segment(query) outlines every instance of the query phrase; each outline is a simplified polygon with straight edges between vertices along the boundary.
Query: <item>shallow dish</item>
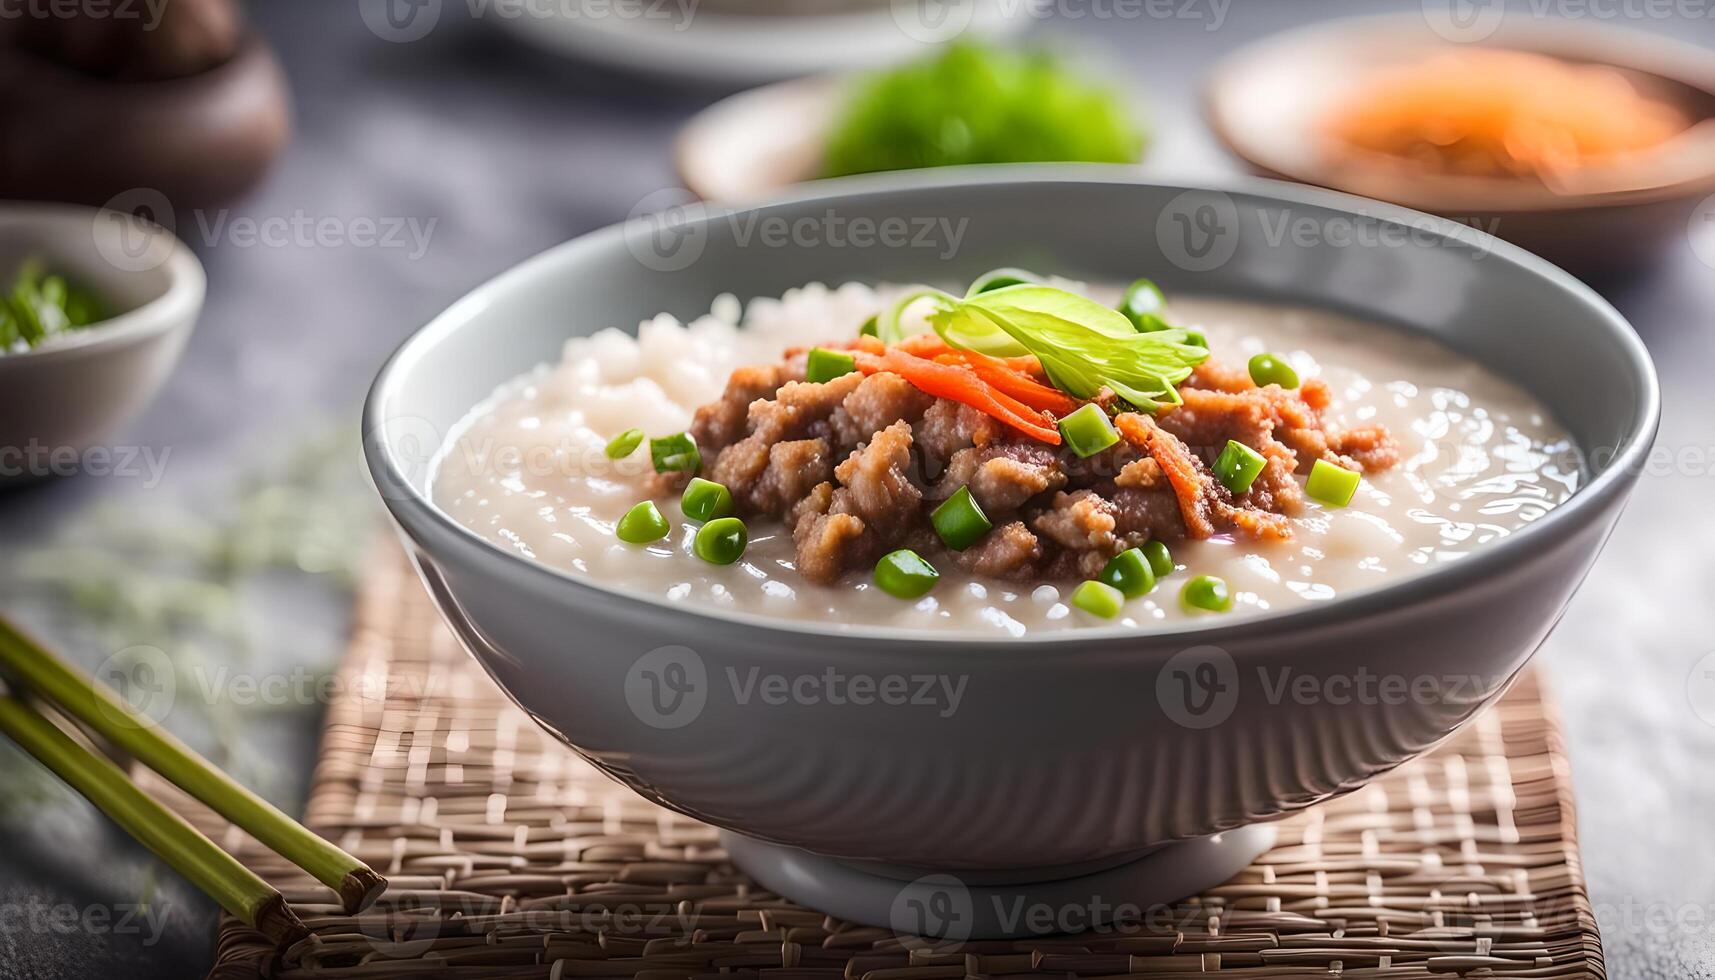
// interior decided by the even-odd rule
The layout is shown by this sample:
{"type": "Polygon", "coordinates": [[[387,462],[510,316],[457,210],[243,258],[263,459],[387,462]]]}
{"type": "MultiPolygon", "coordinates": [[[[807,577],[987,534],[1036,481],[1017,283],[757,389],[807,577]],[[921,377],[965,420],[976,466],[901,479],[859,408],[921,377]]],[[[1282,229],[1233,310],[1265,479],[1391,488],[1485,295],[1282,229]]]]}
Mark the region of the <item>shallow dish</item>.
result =
{"type": "MultiPolygon", "coordinates": [[[[440,609],[486,669],[527,712],[595,764],[647,797],[722,827],[740,864],[774,890],[851,919],[922,929],[896,913],[923,906],[950,877],[966,900],[1011,887],[1061,902],[1069,891],[1170,900],[1227,877],[1267,843],[1260,823],[1347,790],[1432,746],[1500,694],[1557,620],[1617,516],[1656,428],[1659,396],[1647,354],[1626,323],[1592,291],[1533,256],[1448,221],[1323,191],[1259,181],[1222,189],[1142,183],[1115,167],[1027,167],[940,171],[832,181],[746,212],[687,214],[666,226],[644,219],[591,234],[539,256],[472,292],[408,341],[381,372],[364,412],[369,467],[440,609]],[[1450,565],[1351,598],[1238,622],[1194,622],[1156,629],[1098,627],[1011,640],[863,626],[841,629],[688,608],[524,560],[459,525],[428,498],[430,452],[500,383],[557,356],[564,337],[669,311],[685,319],[723,292],[768,297],[805,281],[965,279],[1003,264],[1109,282],[1147,270],[1166,290],[1276,300],[1329,308],[1433,336],[1523,387],[1550,409],[1588,458],[1587,480],[1569,500],[1524,530],[1450,565]],[[828,223],[943,219],[963,223],[962,245],[946,257],[833,235],[774,248],[753,234],[756,221],[828,223]],[[921,679],[964,684],[957,708],[757,696],[750,679],[824,677],[921,679]],[[1418,683],[1429,695],[1374,694],[1376,677],[1418,683]],[[1357,224],[1398,230],[1365,247],[1344,233],[1357,224]],[[1320,238],[1272,235],[1283,219],[1327,230],[1320,238]]],[[[1006,927],[977,913],[966,934],[1006,934],[1006,927]]]]}
{"type": "Polygon", "coordinates": [[[194,326],[205,296],[206,278],[200,262],[180,241],[159,227],[110,210],[63,204],[0,203],[0,275],[9,275],[26,258],[37,257],[100,296],[117,312],[105,321],[53,338],[32,350],[0,355],[0,483],[21,482],[67,470],[69,458],[100,442],[144,407],[167,378],[194,326]]]}
{"type": "Polygon", "coordinates": [[[654,77],[729,85],[758,84],[830,70],[857,70],[907,60],[968,29],[973,37],[1002,38],[1025,30],[1035,19],[1034,9],[985,0],[951,8],[944,20],[919,12],[915,2],[858,0],[829,9],[790,14],[774,11],[740,12],[741,3],[727,4],[727,10],[698,5],[694,0],[654,0],[636,5],[640,13],[625,12],[597,0],[582,0],[545,11],[496,9],[490,18],[518,38],[548,51],[654,77]]]}
{"type": "Polygon", "coordinates": [[[1210,125],[1229,150],[1257,172],[1384,200],[1458,219],[1522,246],[1581,274],[1614,270],[1646,262],[1663,243],[1684,234],[1695,203],[1715,190],[1715,160],[1709,131],[1715,127],[1715,71],[1707,50],[1663,36],[1619,29],[1610,24],[1546,23],[1534,19],[1501,17],[1498,6],[1463,32],[1445,24],[1440,34],[1424,14],[1353,18],[1288,31],[1244,47],[1219,63],[1211,73],[1203,108],[1210,125]],[[1360,90],[1366,78],[1425,57],[1475,48],[1509,49],[1620,69],[1641,90],[1682,109],[1694,128],[1674,141],[1682,147],[1645,172],[1628,175],[1626,186],[1563,195],[1521,179],[1405,173],[1361,159],[1329,159],[1317,134],[1323,114],[1337,100],[1360,90]]]}

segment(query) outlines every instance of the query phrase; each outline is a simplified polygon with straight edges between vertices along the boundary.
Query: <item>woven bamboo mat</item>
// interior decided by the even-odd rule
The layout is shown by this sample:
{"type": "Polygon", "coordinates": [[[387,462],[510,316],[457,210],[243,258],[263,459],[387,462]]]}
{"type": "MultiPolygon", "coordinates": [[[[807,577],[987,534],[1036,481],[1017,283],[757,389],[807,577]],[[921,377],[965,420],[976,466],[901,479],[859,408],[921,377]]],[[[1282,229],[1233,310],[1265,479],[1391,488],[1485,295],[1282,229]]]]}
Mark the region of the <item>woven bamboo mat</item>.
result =
{"type": "MultiPolygon", "coordinates": [[[[729,866],[712,828],[649,804],[599,774],[539,730],[503,697],[440,623],[405,562],[391,553],[367,579],[313,782],[306,822],[389,876],[391,887],[374,909],[356,917],[340,914],[330,892],[245,838],[217,837],[283,891],[316,936],[278,955],[234,919],[222,922],[214,977],[630,978],[664,980],[954,980],[1007,974],[1083,978],[1146,974],[1154,978],[1221,977],[1604,977],[1600,946],[1580,870],[1562,738],[1532,674],[1448,745],[1340,800],[1307,810],[1280,824],[1279,845],[1238,877],[1139,926],[1072,936],[934,947],[884,930],[844,924],[776,899],[729,866]]],[[[219,833],[206,811],[188,808],[192,818],[219,833]]]]}

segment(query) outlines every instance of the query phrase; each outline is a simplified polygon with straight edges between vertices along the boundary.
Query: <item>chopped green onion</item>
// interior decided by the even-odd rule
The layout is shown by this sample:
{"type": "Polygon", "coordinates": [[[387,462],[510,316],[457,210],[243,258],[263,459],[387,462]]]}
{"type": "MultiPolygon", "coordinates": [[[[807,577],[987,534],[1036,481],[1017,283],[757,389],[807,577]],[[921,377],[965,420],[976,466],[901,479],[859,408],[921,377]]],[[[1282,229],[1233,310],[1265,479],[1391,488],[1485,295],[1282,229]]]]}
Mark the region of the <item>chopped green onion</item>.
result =
{"type": "Polygon", "coordinates": [[[968,486],[964,486],[934,509],[931,515],[932,524],[941,540],[953,551],[963,551],[981,539],[993,526],[971,493],[968,486]]]}
{"type": "Polygon", "coordinates": [[[697,557],[713,564],[726,565],[734,563],[743,555],[748,543],[748,530],[740,519],[733,517],[720,517],[706,523],[698,531],[693,542],[693,550],[697,557]]]}
{"type": "Polygon", "coordinates": [[[1181,591],[1181,601],[1186,608],[1217,612],[1224,612],[1231,609],[1233,600],[1227,583],[1219,577],[1208,575],[1199,575],[1187,580],[1181,591]]]}
{"type": "Polygon", "coordinates": [[[612,438],[607,444],[604,451],[607,457],[613,459],[623,459],[635,451],[645,438],[645,432],[639,428],[633,428],[625,431],[612,438]]]}
{"type": "Polygon", "coordinates": [[[635,505],[622,516],[616,526],[616,535],[623,541],[633,544],[646,544],[665,538],[670,530],[670,526],[653,501],[645,500],[635,505]]]}
{"type": "Polygon", "coordinates": [[[1140,597],[1152,591],[1156,584],[1156,576],[1147,557],[1140,549],[1133,547],[1110,559],[1097,577],[1097,581],[1116,589],[1128,598],[1140,597]]]}
{"type": "Polygon", "coordinates": [[[1162,578],[1176,571],[1176,565],[1166,544],[1159,540],[1150,540],[1141,546],[1141,550],[1156,578],[1162,578]]]}
{"type": "Polygon", "coordinates": [[[815,347],[807,353],[806,380],[813,383],[824,383],[850,373],[856,370],[855,358],[851,354],[815,347]]]}
{"type": "Polygon", "coordinates": [[[1112,446],[1121,440],[1101,406],[1089,403],[1059,420],[1059,429],[1066,444],[1080,457],[1088,457],[1112,446]]]}
{"type": "Polygon", "coordinates": [[[729,489],[722,484],[694,476],[681,496],[681,508],[686,517],[694,521],[705,522],[731,515],[735,508],[733,497],[729,489]]]}
{"type": "Polygon", "coordinates": [[[1121,612],[1126,597],[1120,590],[1100,581],[1088,580],[1080,584],[1074,591],[1071,598],[1072,605],[1103,618],[1113,618],[1121,612]]]}
{"type": "Polygon", "coordinates": [[[1183,332],[1185,336],[1183,343],[1190,346],[1203,348],[1207,352],[1210,348],[1206,336],[1200,331],[1189,329],[1185,329],[1183,332]]]}
{"type": "Polygon", "coordinates": [[[1036,283],[1040,281],[1035,275],[1024,270],[1013,268],[1000,268],[985,273],[974,280],[966,293],[967,298],[989,291],[1010,286],[1036,283]]]}
{"type": "Polygon", "coordinates": [[[902,599],[917,599],[928,593],[935,585],[939,577],[938,571],[917,553],[909,549],[900,549],[885,556],[876,564],[873,575],[876,585],[889,594],[902,599]]]}
{"type": "Polygon", "coordinates": [[[1252,448],[1230,439],[1216,460],[1212,469],[1217,480],[1234,494],[1242,494],[1248,491],[1255,479],[1265,468],[1267,459],[1252,448]]]}
{"type": "Polygon", "coordinates": [[[1299,378],[1296,372],[1287,362],[1270,353],[1260,353],[1249,359],[1248,366],[1249,374],[1254,383],[1260,386],[1276,384],[1285,389],[1296,389],[1299,385],[1299,378]]]}
{"type": "Polygon", "coordinates": [[[695,473],[701,466],[701,457],[695,442],[688,433],[683,432],[650,440],[650,450],[654,469],[660,473],[679,471],[695,473]]]}
{"type": "Polygon", "coordinates": [[[1119,309],[1140,333],[1154,332],[1171,328],[1163,317],[1165,298],[1159,287],[1148,279],[1138,279],[1127,288],[1122,299],[1119,309]]]}
{"type": "Polygon", "coordinates": [[[1306,493],[1314,499],[1330,506],[1345,507],[1351,502],[1360,483],[1360,473],[1319,459],[1313,465],[1306,483],[1306,493]]]}
{"type": "Polygon", "coordinates": [[[860,336],[879,336],[879,331],[878,324],[879,320],[878,315],[872,315],[860,326],[859,333],[860,336]]]}

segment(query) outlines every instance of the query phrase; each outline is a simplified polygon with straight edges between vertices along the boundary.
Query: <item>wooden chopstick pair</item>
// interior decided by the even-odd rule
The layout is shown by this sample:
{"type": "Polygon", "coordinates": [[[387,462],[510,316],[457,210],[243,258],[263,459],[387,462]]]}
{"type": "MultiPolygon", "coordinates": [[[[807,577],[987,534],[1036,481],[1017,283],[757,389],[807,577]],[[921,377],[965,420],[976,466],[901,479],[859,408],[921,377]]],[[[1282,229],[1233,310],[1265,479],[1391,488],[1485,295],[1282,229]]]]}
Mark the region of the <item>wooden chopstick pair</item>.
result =
{"type": "Polygon", "coordinates": [[[0,673],[15,687],[11,695],[0,695],[0,730],[77,790],[146,847],[234,915],[285,946],[309,934],[277,891],[180,817],[137,788],[117,765],[80,744],[17,694],[29,693],[54,707],[148,767],[332,889],[349,915],[366,909],[386,887],[385,879],[354,857],[309,830],[237,782],[127,704],[101,682],[84,675],[0,615],[0,673]]]}

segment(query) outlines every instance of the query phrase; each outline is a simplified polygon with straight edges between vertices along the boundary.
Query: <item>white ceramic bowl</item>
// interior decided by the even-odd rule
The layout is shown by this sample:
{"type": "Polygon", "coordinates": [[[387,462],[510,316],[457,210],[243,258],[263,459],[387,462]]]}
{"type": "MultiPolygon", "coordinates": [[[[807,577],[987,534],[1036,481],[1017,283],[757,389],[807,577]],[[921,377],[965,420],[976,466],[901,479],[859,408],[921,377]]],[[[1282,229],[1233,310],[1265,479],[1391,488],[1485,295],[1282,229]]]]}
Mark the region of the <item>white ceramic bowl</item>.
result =
{"type": "Polygon", "coordinates": [[[159,227],[113,211],[74,205],[0,202],[0,279],[8,283],[21,262],[33,256],[98,294],[116,313],[106,321],[53,338],[31,350],[0,355],[0,483],[19,482],[65,471],[74,456],[107,438],[145,406],[168,376],[194,326],[205,296],[206,280],[201,264],[181,242],[159,227]]]}
{"type": "MultiPolygon", "coordinates": [[[[408,341],[381,372],[365,409],[370,469],[444,617],[498,683],[544,727],[638,793],[734,832],[735,854],[759,839],[874,867],[988,875],[1046,868],[1091,870],[1171,842],[1227,832],[1341,794],[1433,746],[1500,694],[1555,624],[1613,524],[1655,431],[1659,404],[1652,365],[1630,327],[1590,289],[1527,253],[1437,218],[1313,189],[1254,181],[1223,190],[1140,183],[1123,168],[1021,168],[915,173],[826,182],[752,212],[688,214],[664,240],[647,221],[604,229],[537,256],[465,297],[408,341]],[[723,291],[765,297],[806,281],[965,279],[1003,264],[1103,281],[1147,273],[1167,289],[1317,304],[1440,338],[1532,391],[1591,455],[1589,479],[1567,502],[1520,532],[1453,563],[1368,593],[1242,621],[1209,620],[1152,631],[1100,626],[1015,639],[781,621],[678,605],[612,580],[539,566],[461,526],[431,501],[423,452],[500,383],[558,354],[566,335],[635,323],[664,309],[686,319],[723,291]],[[832,670],[849,677],[963,677],[966,691],[956,712],[742,697],[751,671],[792,678],[832,670]],[[742,234],[757,217],[823,221],[829,213],[851,222],[943,217],[969,222],[957,257],[936,263],[908,247],[827,242],[772,249],[742,234]],[[1364,676],[1462,678],[1428,698],[1302,701],[1272,693],[1263,672],[1282,669],[1318,687],[1364,676]],[[1361,220],[1410,226],[1374,248],[1269,236],[1282,219],[1361,220]],[[1209,210],[1217,247],[1186,251],[1175,216],[1209,210]]],[[[785,864],[746,863],[777,889],[793,889],[785,864]]]]}

